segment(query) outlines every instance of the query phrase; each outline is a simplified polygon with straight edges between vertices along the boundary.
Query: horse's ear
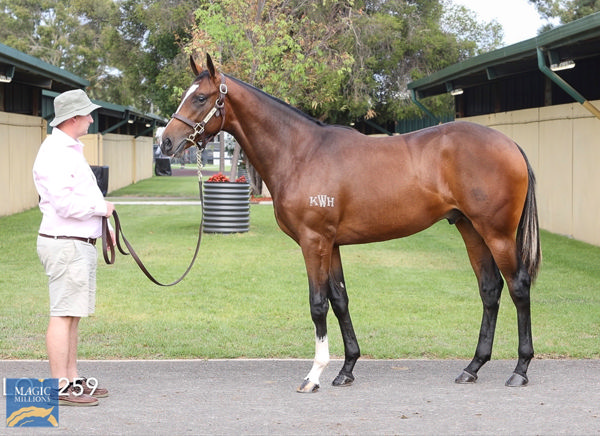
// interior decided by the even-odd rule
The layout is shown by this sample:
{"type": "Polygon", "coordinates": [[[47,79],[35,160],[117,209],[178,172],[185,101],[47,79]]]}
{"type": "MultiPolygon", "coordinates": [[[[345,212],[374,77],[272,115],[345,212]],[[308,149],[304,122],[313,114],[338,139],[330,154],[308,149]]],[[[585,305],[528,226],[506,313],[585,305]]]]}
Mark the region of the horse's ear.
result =
{"type": "Polygon", "coordinates": [[[207,68],[209,72],[211,77],[214,78],[215,76],[215,68],[211,57],[207,52],[207,68]]]}
{"type": "Polygon", "coordinates": [[[201,70],[196,63],[193,57],[193,56],[190,55],[190,63],[192,70],[196,77],[199,75],[201,70]]]}

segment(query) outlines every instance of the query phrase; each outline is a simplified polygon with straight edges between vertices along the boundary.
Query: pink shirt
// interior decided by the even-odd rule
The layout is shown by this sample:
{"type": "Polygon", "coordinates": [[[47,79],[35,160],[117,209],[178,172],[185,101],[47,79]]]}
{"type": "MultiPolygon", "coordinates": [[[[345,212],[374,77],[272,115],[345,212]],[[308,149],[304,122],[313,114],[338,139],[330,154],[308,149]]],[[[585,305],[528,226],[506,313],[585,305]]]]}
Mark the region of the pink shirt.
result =
{"type": "Polygon", "coordinates": [[[104,198],[99,188],[95,177],[83,154],[83,145],[80,141],[69,136],[59,129],[54,127],[51,135],[45,139],[40,148],[33,166],[33,176],[35,185],[40,197],[39,208],[44,215],[38,232],[55,236],[74,236],[88,238],[99,238],[102,233],[102,216],[106,215],[107,210],[104,198]]]}

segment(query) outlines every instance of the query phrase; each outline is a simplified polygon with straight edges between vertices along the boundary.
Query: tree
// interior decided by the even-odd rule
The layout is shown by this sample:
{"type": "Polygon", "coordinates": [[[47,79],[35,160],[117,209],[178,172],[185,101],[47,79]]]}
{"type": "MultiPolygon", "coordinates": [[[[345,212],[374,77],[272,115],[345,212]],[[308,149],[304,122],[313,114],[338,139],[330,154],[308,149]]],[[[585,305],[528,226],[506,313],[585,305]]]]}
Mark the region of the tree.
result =
{"type": "MultiPolygon", "coordinates": [[[[329,122],[347,123],[369,117],[381,124],[392,122],[400,117],[415,115],[419,112],[407,99],[406,83],[497,45],[501,34],[497,23],[477,23],[473,14],[463,9],[454,8],[445,0],[72,0],[0,0],[0,42],[4,43],[90,80],[91,97],[167,116],[177,107],[181,93],[189,85],[190,79],[187,57],[190,52],[202,57],[208,52],[221,63],[224,70],[284,100],[319,119],[329,122]]],[[[439,98],[432,105],[438,113],[452,111],[451,99],[439,98]]]]}
{"type": "MultiPolygon", "coordinates": [[[[584,17],[593,13],[600,11],[600,0],[529,0],[537,9],[541,16],[546,20],[550,22],[554,20],[558,19],[560,24],[565,24],[584,17]]],[[[547,30],[553,27],[552,24],[548,24],[541,30],[547,30]]]]}
{"type": "Polygon", "coordinates": [[[203,3],[196,13],[196,21],[187,50],[200,56],[207,52],[215,54],[226,71],[284,100],[321,120],[346,123],[367,116],[383,123],[394,120],[414,109],[407,99],[406,84],[417,76],[430,73],[484,50],[496,47],[501,42],[501,28],[497,23],[477,24],[472,13],[454,9],[454,15],[443,15],[448,5],[438,0],[320,1],[290,0],[214,0],[203,3]]]}
{"type": "Polygon", "coordinates": [[[15,48],[75,74],[90,81],[89,94],[94,98],[157,113],[170,114],[177,104],[178,95],[173,94],[188,80],[186,58],[181,52],[180,42],[186,38],[186,33],[192,22],[193,12],[200,2],[195,0],[67,0],[58,2],[54,0],[0,0],[0,9],[5,13],[0,16],[0,42],[15,48]]]}
{"type": "Polygon", "coordinates": [[[112,0],[75,0],[58,2],[49,0],[34,1],[28,0],[0,0],[0,8],[5,12],[0,18],[0,41],[6,44],[91,81],[90,96],[97,98],[102,98],[110,80],[113,66],[111,60],[111,43],[117,34],[115,29],[119,19],[118,8],[112,0]]]}
{"type": "Polygon", "coordinates": [[[121,36],[120,47],[116,55],[122,70],[122,78],[126,89],[132,92],[129,103],[140,109],[167,116],[173,113],[178,105],[181,93],[189,84],[190,76],[188,59],[182,48],[189,38],[189,30],[193,22],[194,12],[201,2],[197,0],[120,0],[121,21],[117,29],[121,36]]]}
{"type": "MultiPolygon", "coordinates": [[[[364,1],[356,11],[353,30],[348,40],[348,50],[352,50],[355,61],[353,72],[365,86],[361,90],[357,85],[353,90],[360,90],[357,100],[370,101],[370,107],[362,116],[373,118],[381,126],[401,118],[420,117],[422,113],[408,100],[407,83],[484,51],[495,48],[501,43],[501,28],[497,23],[479,24],[474,14],[463,8],[452,7],[450,3],[433,0],[408,1],[402,0],[388,0],[383,1],[364,1]]],[[[446,96],[432,98],[431,106],[434,112],[440,115],[453,112],[453,100],[446,96]]]]}
{"type": "Polygon", "coordinates": [[[450,2],[446,4],[444,13],[441,20],[441,28],[446,32],[455,37],[460,46],[459,60],[461,61],[474,56],[494,50],[502,45],[503,31],[501,24],[495,19],[489,22],[479,22],[476,13],[465,6],[459,5],[455,5],[450,2]]]}
{"type": "Polygon", "coordinates": [[[219,0],[205,3],[196,11],[196,21],[192,33],[192,39],[187,47],[188,52],[200,57],[211,52],[225,71],[321,119],[326,119],[336,111],[340,104],[338,95],[344,79],[343,73],[353,61],[348,54],[335,50],[336,41],[344,24],[349,8],[344,2],[326,0],[321,2],[305,1],[245,0],[219,0]]]}

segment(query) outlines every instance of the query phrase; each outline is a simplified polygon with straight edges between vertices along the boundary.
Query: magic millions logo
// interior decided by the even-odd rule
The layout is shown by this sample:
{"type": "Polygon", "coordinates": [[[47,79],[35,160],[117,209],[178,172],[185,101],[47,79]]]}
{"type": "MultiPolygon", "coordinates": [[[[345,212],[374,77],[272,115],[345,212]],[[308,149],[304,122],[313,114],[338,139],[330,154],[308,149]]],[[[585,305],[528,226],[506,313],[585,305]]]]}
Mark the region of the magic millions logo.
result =
{"type": "Polygon", "coordinates": [[[6,398],[6,427],[58,427],[59,418],[58,395],[58,379],[11,378],[6,378],[4,381],[4,387],[3,391],[6,398]]]}

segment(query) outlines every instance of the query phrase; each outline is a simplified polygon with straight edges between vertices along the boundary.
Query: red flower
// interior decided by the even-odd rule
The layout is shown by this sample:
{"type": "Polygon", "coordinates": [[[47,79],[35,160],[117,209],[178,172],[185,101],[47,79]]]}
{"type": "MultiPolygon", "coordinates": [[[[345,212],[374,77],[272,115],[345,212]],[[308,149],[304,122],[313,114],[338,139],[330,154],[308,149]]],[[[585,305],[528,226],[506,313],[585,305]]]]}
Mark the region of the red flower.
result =
{"type": "MultiPolygon", "coordinates": [[[[207,182],[230,182],[230,179],[226,176],[219,172],[220,173],[210,176],[207,180],[207,182]]],[[[239,176],[235,181],[235,183],[248,183],[246,177],[244,176],[239,176]]]]}
{"type": "Polygon", "coordinates": [[[207,182],[230,182],[229,178],[221,173],[219,172],[220,173],[210,176],[207,180],[207,182]]]}

